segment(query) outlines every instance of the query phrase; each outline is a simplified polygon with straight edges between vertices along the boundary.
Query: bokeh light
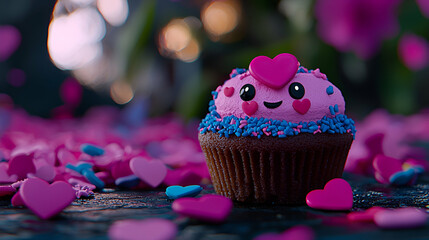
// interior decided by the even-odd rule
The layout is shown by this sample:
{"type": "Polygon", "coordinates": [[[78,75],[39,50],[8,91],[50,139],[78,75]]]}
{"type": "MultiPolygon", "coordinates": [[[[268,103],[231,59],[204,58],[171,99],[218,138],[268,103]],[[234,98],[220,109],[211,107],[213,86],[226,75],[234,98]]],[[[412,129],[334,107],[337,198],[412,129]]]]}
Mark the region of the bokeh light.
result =
{"type": "Polygon", "coordinates": [[[128,83],[121,81],[117,81],[112,84],[112,85],[110,89],[110,94],[112,99],[118,104],[125,104],[129,102],[133,99],[134,95],[134,91],[128,83]]]}
{"type": "Polygon", "coordinates": [[[128,16],[129,11],[128,6],[128,4],[126,0],[97,0],[97,6],[104,18],[110,25],[115,26],[119,26],[123,24],[126,20],[128,16]]]}
{"type": "Polygon", "coordinates": [[[202,11],[201,17],[204,27],[208,33],[212,36],[214,40],[218,40],[222,36],[234,30],[237,26],[239,22],[240,16],[240,8],[238,2],[230,0],[231,1],[214,1],[206,5],[202,11]]]}
{"type": "MultiPolygon", "coordinates": [[[[49,27],[48,44],[48,48],[50,56],[55,65],[61,69],[65,69],[69,70],[79,68],[102,56],[102,46],[101,41],[104,37],[106,32],[105,24],[100,14],[93,8],[82,8],[76,10],[69,14],[57,17],[54,15],[49,27]]],[[[58,2],[56,6],[57,8],[59,3],[58,2]]]]}
{"type": "Polygon", "coordinates": [[[159,50],[161,54],[165,56],[179,59],[185,62],[190,62],[194,61],[199,57],[200,53],[200,47],[198,42],[192,34],[190,23],[195,26],[198,25],[199,20],[195,18],[187,18],[183,19],[175,19],[169,22],[161,31],[159,38],[159,50]]]}

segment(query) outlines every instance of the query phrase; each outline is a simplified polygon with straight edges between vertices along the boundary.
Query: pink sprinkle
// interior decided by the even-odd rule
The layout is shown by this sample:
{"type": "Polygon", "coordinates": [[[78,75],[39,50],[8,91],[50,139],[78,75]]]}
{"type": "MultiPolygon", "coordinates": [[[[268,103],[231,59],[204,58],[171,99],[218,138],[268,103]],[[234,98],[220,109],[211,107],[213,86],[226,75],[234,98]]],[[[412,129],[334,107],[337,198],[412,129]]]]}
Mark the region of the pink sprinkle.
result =
{"type": "Polygon", "coordinates": [[[255,136],[259,135],[255,132],[252,132],[253,137],[254,136],[255,136]]]}
{"type": "Polygon", "coordinates": [[[312,71],[313,75],[316,77],[321,78],[325,80],[327,79],[326,75],[322,73],[321,73],[319,68],[315,69],[317,70],[312,71]]]}
{"type": "Polygon", "coordinates": [[[302,128],[302,125],[298,125],[297,128],[300,129],[302,128]]]}
{"type": "Polygon", "coordinates": [[[302,67],[303,70],[307,73],[308,73],[308,69],[304,67],[302,67]]]}
{"type": "Polygon", "coordinates": [[[250,75],[248,71],[240,75],[240,80],[244,79],[245,78],[250,75]]]}
{"type": "Polygon", "coordinates": [[[267,132],[266,129],[269,127],[266,127],[262,129],[264,133],[268,136],[272,135],[271,134],[271,132],[267,132]]]}
{"type": "Polygon", "coordinates": [[[233,124],[237,124],[236,123],[235,119],[231,119],[231,120],[230,124],[235,125],[233,124]]]}
{"type": "Polygon", "coordinates": [[[284,133],[284,131],[278,131],[277,134],[279,135],[283,135],[284,133]]]}
{"type": "Polygon", "coordinates": [[[351,131],[351,129],[347,129],[347,133],[350,133],[351,131]]]}
{"type": "Polygon", "coordinates": [[[318,129],[317,130],[313,132],[313,134],[320,133],[322,132],[320,131],[322,130],[318,129]]]}

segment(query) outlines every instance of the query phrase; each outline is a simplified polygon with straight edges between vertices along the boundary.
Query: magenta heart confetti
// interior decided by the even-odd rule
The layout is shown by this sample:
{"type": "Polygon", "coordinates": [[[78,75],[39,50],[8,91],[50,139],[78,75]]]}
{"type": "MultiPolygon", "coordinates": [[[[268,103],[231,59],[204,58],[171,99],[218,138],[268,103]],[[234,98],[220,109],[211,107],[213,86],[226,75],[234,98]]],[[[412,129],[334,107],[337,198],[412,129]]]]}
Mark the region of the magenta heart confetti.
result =
{"type": "Polygon", "coordinates": [[[351,188],[348,182],[341,178],[337,178],[329,181],[325,186],[323,190],[314,190],[307,194],[306,199],[307,205],[312,208],[326,210],[348,210],[352,208],[353,204],[353,193],[351,188]]]}
{"type": "Polygon", "coordinates": [[[279,234],[273,233],[267,233],[260,235],[253,239],[254,240],[313,240],[315,237],[314,231],[309,227],[305,226],[295,226],[279,234]]]}
{"type": "Polygon", "coordinates": [[[163,162],[156,160],[148,160],[144,158],[140,157],[135,157],[137,158],[133,158],[130,162],[130,167],[134,174],[138,177],[144,182],[148,184],[153,187],[156,187],[161,184],[165,177],[167,173],[167,168],[163,162]]]}
{"type": "Polygon", "coordinates": [[[218,223],[223,222],[227,218],[230,213],[232,209],[233,205],[232,201],[228,198],[218,195],[209,194],[199,198],[181,198],[174,201],[172,205],[172,209],[176,212],[180,214],[185,216],[195,218],[204,221],[218,223]]]}
{"type": "Polygon", "coordinates": [[[169,240],[174,239],[177,233],[177,227],[174,223],[170,221],[165,219],[153,218],[142,220],[123,220],[113,223],[108,232],[109,238],[113,240],[169,240]]]}
{"type": "Polygon", "coordinates": [[[379,211],[374,215],[374,221],[376,225],[382,228],[389,229],[397,229],[412,228],[421,227],[425,225],[427,221],[427,215],[425,211],[420,209],[409,207],[405,207],[407,208],[402,208],[390,210],[390,209],[379,211]]]}
{"type": "Polygon", "coordinates": [[[347,214],[347,219],[354,222],[373,222],[374,220],[374,215],[378,212],[383,211],[385,208],[374,206],[376,207],[372,207],[364,211],[354,212],[347,214]]]}
{"type": "Polygon", "coordinates": [[[23,183],[20,189],[20,194],[23,201],[26,206],[34,213],[38,216],[43,219],[47,219],[52,217],[60,212],[65,208],[71,204],[76,198],[75,191],[70,184],[61,181],[55,182],[51,184],[43,180],[36,178],[31,178],[23,183]]]}

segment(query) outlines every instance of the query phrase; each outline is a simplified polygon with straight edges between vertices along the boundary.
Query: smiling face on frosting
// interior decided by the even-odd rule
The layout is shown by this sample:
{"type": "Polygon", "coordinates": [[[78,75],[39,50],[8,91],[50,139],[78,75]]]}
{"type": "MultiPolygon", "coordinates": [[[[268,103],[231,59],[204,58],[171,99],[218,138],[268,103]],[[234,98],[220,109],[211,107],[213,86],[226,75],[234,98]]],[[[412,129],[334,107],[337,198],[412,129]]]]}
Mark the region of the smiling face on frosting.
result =
{"type": "Polygon", "coordinates": [[[329,117],[333,117],[337,114],[344,114],[345,106],[344,98],[338,88],[328,81],[325,75],[317,69],[309,72],[304,68],[300,68],[297,74],[299,63],[293,55],[289,54],[281,54],[273,59],[262,56],[253,59],[249,66],[249,70],[226,81],[223,86],[217,88],[218,96],[215,101],[216,108],[221,117],[233,115],[240,118],[245,118],[246,116],[259,118],[263,117],[278,120],[285,120],[290,122],[311,121],[315,121],[319,120],[325,116],[329,117]]]}

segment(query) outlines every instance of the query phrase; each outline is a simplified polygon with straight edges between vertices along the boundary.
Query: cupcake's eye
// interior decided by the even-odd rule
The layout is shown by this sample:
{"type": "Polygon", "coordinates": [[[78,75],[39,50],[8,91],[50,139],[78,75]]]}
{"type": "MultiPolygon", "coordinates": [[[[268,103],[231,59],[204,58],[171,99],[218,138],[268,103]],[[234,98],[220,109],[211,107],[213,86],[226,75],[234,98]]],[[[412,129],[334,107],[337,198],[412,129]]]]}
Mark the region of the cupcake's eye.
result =
{"type": "Polygon", "coordinates": [[[304,86],[301,84],[297,82],[295,82],[291,84],[289,88],[289,93],[292,98],[296,99],[300,99],[304,96],[305,92],[304,86]]]}
{"type": "Polygon", "coordinates": [[[240,98],[244,101],[248,101],[252,100],[255,96],[256,92],[254,86],[250,84],[245,84],[240,90],[240,98]]]}

